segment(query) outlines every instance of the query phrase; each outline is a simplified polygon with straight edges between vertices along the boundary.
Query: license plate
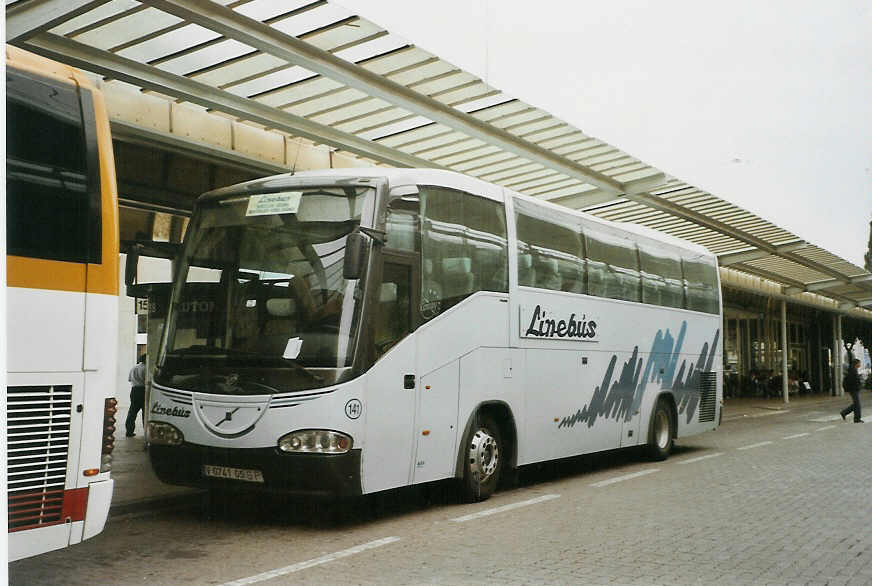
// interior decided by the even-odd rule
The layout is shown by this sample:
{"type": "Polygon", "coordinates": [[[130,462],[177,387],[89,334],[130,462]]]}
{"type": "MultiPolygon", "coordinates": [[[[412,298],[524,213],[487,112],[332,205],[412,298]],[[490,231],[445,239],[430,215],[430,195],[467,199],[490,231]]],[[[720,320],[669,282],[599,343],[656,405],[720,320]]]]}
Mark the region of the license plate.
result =
{"type": "Polygon", "coordinates": [[[227,479],[251,482],[264,483],[264,479],[261,470],[243,469],[223,466],[207,465],[203,465],[202,471],[204,476],[227,479]]]}

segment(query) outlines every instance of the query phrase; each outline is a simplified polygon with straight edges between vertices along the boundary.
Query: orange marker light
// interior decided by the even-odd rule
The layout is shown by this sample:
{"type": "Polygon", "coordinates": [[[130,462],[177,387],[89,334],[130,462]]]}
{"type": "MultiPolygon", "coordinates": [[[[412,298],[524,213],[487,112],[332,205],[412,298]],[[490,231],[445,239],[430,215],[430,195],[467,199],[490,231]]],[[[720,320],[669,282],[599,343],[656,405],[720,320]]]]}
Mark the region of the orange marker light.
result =
{"type": "Polygon", "coordinates": [[[423,430],[422,433],[423,436],[428,436],[430,434],[430,430],[423,430]]]}
{"type": "Polygon", "coordinates": [[[94,476],[100,473],[98,468],[93,468],[91,469],[86,469],[83,473],[84,476],[94,476]]]}

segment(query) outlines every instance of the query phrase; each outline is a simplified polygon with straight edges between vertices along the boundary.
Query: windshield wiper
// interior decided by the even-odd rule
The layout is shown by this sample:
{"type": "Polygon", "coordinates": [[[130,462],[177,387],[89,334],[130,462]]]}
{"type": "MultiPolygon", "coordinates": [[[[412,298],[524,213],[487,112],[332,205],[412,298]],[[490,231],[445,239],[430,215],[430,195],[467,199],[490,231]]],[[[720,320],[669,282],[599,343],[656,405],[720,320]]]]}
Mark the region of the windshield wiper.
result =
{"type": "Polygon", "coordinates": [[[289,367],[296,372],[302,373],[312,380],[318,382],[323,382],[324,378],[311,372],[307,368],[292,359],[277,355],[263,354],[239,350],[219,348],[215,346],[198,345],[169,352],[168,356],[181,358],[218,357],[223,357],[237,359],[246,359],[271,363],[276,366],[289,367]]]}

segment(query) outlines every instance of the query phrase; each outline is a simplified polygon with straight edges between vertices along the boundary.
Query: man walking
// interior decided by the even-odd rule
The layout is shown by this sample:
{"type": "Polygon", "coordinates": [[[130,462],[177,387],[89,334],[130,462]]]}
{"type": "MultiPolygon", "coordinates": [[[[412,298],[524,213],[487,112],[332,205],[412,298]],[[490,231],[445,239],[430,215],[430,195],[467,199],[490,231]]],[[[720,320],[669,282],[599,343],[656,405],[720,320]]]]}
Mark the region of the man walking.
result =
{"type": "Polygon", "coordinates": [[[863,423],[861,416],[861,406],[859,398],[860,386],[860,379],[858,371],[860,364],[860,360],[853,358],[843,381],[844,390],[850,394],[852,398],[852,404],[841,411],[841,416],[844,421],[847,415],[853,412],[854,416],[853,423],[863,423]]]}
{"type": "Polygon", "coordinates": [[[144,415],[145,381],[145,355],[141,355],[138,360],[137,364],[131,369],[128,379],[131,384],[131,394],[130,392],[131,405],[126,420],[126,437],[133,437],[135,434],[135,422],[138,413],[142,410],[144,415]]]}

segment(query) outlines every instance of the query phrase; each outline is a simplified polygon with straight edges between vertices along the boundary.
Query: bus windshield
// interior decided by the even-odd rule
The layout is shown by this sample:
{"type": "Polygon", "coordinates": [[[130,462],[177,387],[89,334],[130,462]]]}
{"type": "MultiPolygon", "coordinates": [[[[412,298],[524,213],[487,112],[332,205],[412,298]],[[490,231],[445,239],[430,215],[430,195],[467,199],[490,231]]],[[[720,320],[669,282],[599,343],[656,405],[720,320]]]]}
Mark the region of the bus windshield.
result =
{"type": "Polygon", "coordinates": [[[322,387],[342,381],[352,365],[362,297],[358,281],[342,278],[346,237],[359,226],[365,199],[375,193],[369,187],[343,186],[238,196],[200,204],[189,229],[174,285],[155,382],[189,390],[217,394],[266,394],[322,387]]]}

